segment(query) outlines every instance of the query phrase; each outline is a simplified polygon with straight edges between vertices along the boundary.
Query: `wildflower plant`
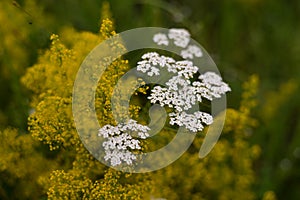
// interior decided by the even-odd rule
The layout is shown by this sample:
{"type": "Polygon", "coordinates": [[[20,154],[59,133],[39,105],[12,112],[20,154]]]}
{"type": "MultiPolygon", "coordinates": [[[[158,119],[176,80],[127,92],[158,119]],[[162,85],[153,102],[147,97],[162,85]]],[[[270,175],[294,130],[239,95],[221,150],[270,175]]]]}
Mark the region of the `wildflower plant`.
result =
{"type": "MultiPolygon", "coordinates": [[[[115,95],[121,98],[128,95],[126,103],[120,103],[112,98],[112,109],[113,113],[116,117],[116,124],[105,124],[99,128],[98,136],[102,138],[102,147],[105,153],[103,156],[105,162],[113,167],[124,164],[134,166],[134,161],[139,162],[146,162],[144,158],[138,161],[138,151],[142,150],[141,141],[151,137],[150,133],[153,126],[141,124],[129,116],[118,117],[125,113],[129,103],[130,95],[133,91],[143,85],[155,83],[146,99],[153,105],[158,105],[163,108],[168,108],[169,125],[181,128],[186,132],[196,133],[204,130],[204,126],[213,124],[213,116],[208,112],[199,110],[199,105],[204,101],[211,101],[221,97],[231,90],[229,86],[224,82],[219,74],[214,71],[205,71],[199,74],[200,68],[194,64],[193,59],[198,59],[202,57],[203,53],[201,48],[191,43],[190,33],[184,29],[171,29],[166,33],[154,33],[151,38],[154,45],[163,46],[173,45],[177,48],[183,60],[176,61],[173,57],[162,55],[157,52],[149,52],[142,55],[141,60],[137,62],[137,66],[126,74],[127,77],[134,76],[139,80],[144,80],[143,84],[136,85],[128,84],[124,80],[120,79],[121,84],[116,84],[115,95]],[[120,85],[128,85],[119,89],[120,85]]],[[[121,44],[126,43],[126,38],[125,41],[119,41],[121,44]]],[[[82,63],[84,68],[89,64],[82,63]]],[[[94,53],[91,57],[95,57],[97,55],[94,53]]],[[[89,57],[85,60],[88,63],[89,57]]],[[[75,92],[77,86],[75,82],[75,92]]],[[[159,128],[154,126],[155,130],[159,128]]]]}

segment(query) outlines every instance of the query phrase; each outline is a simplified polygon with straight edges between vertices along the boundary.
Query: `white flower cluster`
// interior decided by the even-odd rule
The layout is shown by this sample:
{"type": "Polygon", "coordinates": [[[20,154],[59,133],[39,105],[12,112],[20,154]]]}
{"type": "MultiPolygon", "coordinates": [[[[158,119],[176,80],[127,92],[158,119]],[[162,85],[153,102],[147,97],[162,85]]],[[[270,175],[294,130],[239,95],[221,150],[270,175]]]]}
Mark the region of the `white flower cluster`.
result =
{"type": "Polygon", "coordinates": [[[184,48],[186,48],[190,40],[190,34],[187,30],[183,29],[176,29],[174,28],[169,30],[168,37],[173,40],[174,40],[174,44],[177,46],[184,48]]]}
{"type": "Polygon", "coordinates": [[[173,44],[176,46],[183,48],[183,50],[181,50],[181,56],[185,59],[192,59],[195,57],[202,57],[203,55],[202,51],[198,46],[194,45],[189,45],[190,39],[190,34],[187,30],[183,29],[178,29],[172,28],[174,29],[169,29],[169,30],[168,34],[160,33],[155,34],[153,38],[153,41],[158,45],[163,45],[168,46],[170,42],[169,43],[169,39],[172,40],[173,40],[173,44]]]}
{"type": "Polygon", "coordinates": [[[156,76],[160,75],[160,69],[162,68],[166,68],[169,72],[178,73],[178,75],[183,76],[188,79],[188,78],[192,78],[193,74],[197,72],[198,69],[195,65],[194,67],[192,62],[187,60],[179,61],[176,62],[173,58],[159,55],[158,53],[154,52],[145,53],[142,57],[143,60],[138,62],[137,69],[137,70],[147,74],[149,76],[156,76]]]}
{"type": "Polygon", "coordinates": [[[187,111],[199,102],[202,102],[202,97],[212,101],[215,98],[219,98],[224,94],[230,90],[229,86],[223,82],[221,77],[217,74],[213,72],[207,72],[199,76],[197,80],[192,82],[188,79],[192,79],[199,69],[189,60],[177,61],[171,58],[159,55],[158,53],[152,52],[143,55],[142,58],[145,60],[138,62],[137,70],[147,74],[149,76],[153,76],[153,71],[158,72],[154,75],[160,75],[160,68],[167,68],[167,71],[175,75],[166,82],[166,87],[156,86],[152,89],[149,98],[151,103],[158,103],[162,106],[167,106],[175,109],[175,112],[169,114],[171,120],[170,123],[172,125],[176,124],[180,126],[183,126],[194,132],[201,131],[204,127],[202,123],[208,125],[212,123],[212,116],[206,113],[201,112],[199,113],[187,114],[186,111],[187,111]]]}
{"type": "Polygon", "coordinates": [[[137,69],[137,70],[147,74],[149,76],[159,75],[160,73],[159,67],[165,67],[170,68],[170,67],[175,61],[173,58],[162,56],[155,52],[151,52],[143,55],[142,58],[143,60],[138,62],[137,69]]]}
{"type": "MultiPolygon", "coordinates": [[[[186,60],[204,56],[202,50],[198,46],[190,44],[190,33],[184,29],[170,29],[168,34],[158,33],[154,35],[153,40],[156,44],[168,46],[171,40],[175,46],[182,48],[181,55],[185,60],[177,61],[170,57],[164,56],[154,52],[147,53],[142,56],[142,60],[137,63],[137,70],[149,76],[161,76],[166,72],[175,75],[165,82],[166,87],[156,86],[151,90],[151,94],[148,98],[151,103],[159,103],[162,107],[167,106],[175,110],[169,114],[171,125],[176,125],[184,127],[193,132],[202,131],[205,125],[209,125],[213,123],[213,117],[209,114],[204,112],[198,111],[191,113],[191,109],[205,98],[211,101],[216,98],[220,98],[222,95],[231,90],[229,86],[223,82],[221,77],[217,74],[213,72],[207,72],[199,76],[197,80],[192,81],[189,79],[194,79],[199,67],[194,66],[193,62],[186,60]]],[[[137,159],[136,155],[131,151],[141,149],[140,143],[140,139],[145,139],[149,137],[149,127],[139,124],[134,120],[130,119],[127,123],[121,123],[116,126],[106,125],[99,130],[98,136],[102,137],[106,139],[102,144],[105,150],[105,154],[104,158],[107,162],[109,159],[112,166],[120,165],[124,162],[130,165],[137,159]],[[132,136],[133,132],[136,136],[132,136]]]]}
{"type": "Polygon", "coordinates": [[[213,118],[210,114],[199,111],[195,112],[192,114],[187,114],[187,113],[183,111],[184,112],[173,112],[169,114],[171,121],[170,119],[170,124],[172,125],[176,124],[179,126],[183,126],[188,127],[188,129],[194,132],[196,132],[203,129],[205,127],[201,124],[203,123],[207,125],[208,125],[212,124],[213,120],[213,118]]]}
{"type": "Polygon", "coordinates": [[[181,51],[181,56],[185,59],[192,59],[195,57],[193,56],[198,57],[202,57],[203,55],[203,54],[200,48],[195,45],[190,45],[187,47],[188,48],[181,51]]]}
{"type": "Polygon", "coordinates": [[[163,45],[168,46],[169,42],[169,41],[166,35],[162,33],[157,33],[159,34],[155,34],[153,38],[153,40],[156,44],[161,45],[163,45]]]}
{"type": "Polygon", "coordinates": [[[200,78],[201,82],[193,82],[193,85],[198,89],[197,93],[201,93],[203,97],[207,98],[208,100],[212,100],[215,98],[221,98],[221,96],[227,92],[231,91],[230,87],[224,82],[223,82],[221,77],[217,74],[213,72],[207,72],[199,76],[199,80],[200,78]]]}
{"type": "Polygon", "coordinates": [[[150,99],[151,103],[159,103],[162,107],[167,105],[169,107],[174,108],[179,112],[190,109],[197,101],[195,94],[195,88],[191,86],[190,85],[190,81],[185,79],[181,76],[175,76],[171,78],[171,79],[167,81],[166,85],[168,86],[167,88],[159,86],[155,86],[151,91],[151,95],[147,98],[150,99]]]}
{"type": "Polygon", "coordinates": [[[112,166],[120,165],[124,160],[128,165],[132,164],[132,160],[136,160],[136,156],[129,150],[141,149],[140,142],[138,139],[135,139],[129,134],[135,132],[141,139],[145,139],[149,136],[148,131],[150,130],[149,127],[139,124],[134,120],[130,119],[127,123],[121,123],[116,126],[106,125],[102,127],[99,131],[98,136],[101,136],[107,140],[102,144],[105,150],[105,154],[106,154],[104,158],[107,162],[109,159],[112,166]]]}

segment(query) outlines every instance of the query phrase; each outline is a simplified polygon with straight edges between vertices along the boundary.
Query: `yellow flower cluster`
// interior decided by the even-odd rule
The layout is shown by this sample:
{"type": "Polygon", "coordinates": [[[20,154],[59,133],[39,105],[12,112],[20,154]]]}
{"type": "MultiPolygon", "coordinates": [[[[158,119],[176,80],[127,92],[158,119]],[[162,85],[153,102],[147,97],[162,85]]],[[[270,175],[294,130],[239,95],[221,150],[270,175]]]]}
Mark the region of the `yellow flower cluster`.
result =
{"type": "Polygon", "coordinates": [[[2,184],[0,191],[0,195],[1,199],[17,199],[21,197],[27,199],[39,199],[41,192],[41,188],[38,181],[41,175],[45,174],[49,171],[57,167],[57,163],[52,161],[48,159],[39,151],[40,149],[39,143],[33,140],[33,138],[28,134],[20,133],[15,129],[8,128],[0,132],[0,168],[1,184],[5,183],[5,187],[10,188],[10,197],[6,196],[2,189],[4,188],[2,184]]]}
{"type": "Polygon", "coordinates": [[[36,108],[34,113],[31,115],[28,123],[29,127],[29,131],[31,132],[32,136],[49,145],[50,150],[54,150],[60,147],[73,147],[74,145],[78,145],[79,141],[75,131],[71,117],[72,116],[71,103],[71,98],[64,98],[57,96],[49,96],[40,102],[36,108]]]}
{"type": "Polygon", "coordinates": [[[250,117],[251,111],[257,104],[256,94],[257,92],[258,87],[258,83],[259,81],[257,76],[255,75],[251,75],[248,81],[243,84],[244,93],[243,91],[242,95],[242,99],[241,101],[239,110],[231,109],[232,108],[227,109],[226,114],[226,120],[224,128],[224,132],[227,133],[233,131],[237,132],[242,133],[244,132],[246,127],[248,126],[252,126],[253,127],[257,125],[257,121],[254,119],[250,117]]]}
{"type": "Polygon", "coordinates": [[[106,18],[107,19],[103,19],[103,21],[101,25],[100,30],[101,36],[102,36],[104,40],[110,38],[112,36],[116,35],[116,34],[113,22],[110,19],[106,18]]]}
{"type": "MultiPolygon", "coordinates": [[[[49,179],[45,177],[40,178],[40,183],[44,185],[48,190],[47,194],[49,199],[142,199],[149,189],[149,182],[147,176],[134,174],[130,178],[123,178],[124,174],[110,169],[106,171],[104,166],[94,159],[90,153],[85,149],[79,138],[74,125],[72,114],[72,89],[76,74],[79,67],[85,56],[100,42],[116,34],[113,28],[113,23],[108,19],[104,19],[100,29],[100,35],[89,33],[78,33],[71,29],[65,29],[62,33],[61,39],[56,35],[51,35],[51,47],[39,58],[38,63],[28,69],[27,74],[21,79],[25,86],[33,92],[33,96],[31,104],[34,108],[34,112],[29,119],[29,130],[32,135],[39,140],[49,145],[50,149],[58,151],[58,154],[66,156],[64,162],[69,163],[64,165],[64,169],[60,169],[52,172],[49,179]]],[[[95,107],[100,125],[110,124],[114,124],[110,103],[114,87],[117,81],[129,68],[128,61],[119,58],[110,64],[99,80],[95,97],[95,107]]],[[[131,106],[129,111],[134,115],[138,115],[139,106],[131,106]]],[[[120,44],[110,44],[118,48],[125,48],[120,44]]],[[[107,63],[111,60],[108,58],[107,63]]]]}
{"type": "Polygon", "coordinates": [[[116,200],[131,199],[142,200],[146,198],[148,193],[150,189],[150,182],[149,175],[145,174],[125,174],[119,171],[116,171],[112,169],[108,169],[105,175],[103,180],[95,183],[92,190],[90,198],[93,199],[109,199],[116,200]],[[149,184],[143,185],[145,184],[145,180],[147,180],[149,184]],[[127,180],[131,180],[130,182],[127,180]]]}

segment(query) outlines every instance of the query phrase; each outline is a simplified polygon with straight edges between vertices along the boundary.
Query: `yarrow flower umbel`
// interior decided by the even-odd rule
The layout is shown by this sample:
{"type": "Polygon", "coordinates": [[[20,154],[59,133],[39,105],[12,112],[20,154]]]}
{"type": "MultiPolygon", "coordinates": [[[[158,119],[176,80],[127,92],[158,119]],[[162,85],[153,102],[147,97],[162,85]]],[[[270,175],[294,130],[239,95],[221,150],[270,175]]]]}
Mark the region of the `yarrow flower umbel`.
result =
{"type": "Polygon", "coordinates": [[[176,124],[179,126],[183,126],[188,127],[188,129],[194,132],[198,132],[196,131],[201,130],[204,128],[203,123],[207,125],[208,125],[212,124],[213,120],[213,118],[210,114],[203,112],[198,111],[192,114],[187,114],[187,113],[183,111],[184,112],[173,112],[169,114],[171,120],[170,123],[172,125],[176,124]]]}
{"type": "Polygon", "coordinates": [[[170,29],[168,34],[169,38],[174,40],[174,44],[177,46],[184,48],[187,46],[190,40],[190,34],[187,30],[183,29],[178,29],[172,28],[174,29],[170,29]]]}
{"type": "Polygon", "coordinates": [[[202,57],[203,54],[200,48],[195,45],[190,45],[187,47],[188,48],[181,51],[181,56],[185,59],[192,59],[195,57],[193,56],[198,57],[202,57]]]}
{"type": "Polygon", "coordinates": [[[166,35],[162,33],[157,33],[159,34],[155,34],[153,38],[153,41],[159,45],[163,45],[168,46],[169,42],[167,37],[166,35]]]}
{"type": "Polygon", "coordinates": [[[137,70],[145,73],[148,71],[139,64],[147,65],[148,69],[155,68],[156,74],[147,72],[147,76],[156,76],[160,75],[160,70],[165,67],[169,73],[174,73],[174,76],[165,83],[166,87],[156,86],[151,90],[151,94],[148,98],[151,103],[157,103],[163,106],[167,106],[175,109],[175,112],[170,114],[171,125],[178,124],[176,125],[183,126],[193,132],[202,131],[204,127],[202,124],[208,125],[212,123],[212,116],[208,113],[202,114],[197,113],[189,114],[185,114],[188,110],[198,103],[204,98],[211,101],[215,98],[219,98],[224,94],[230,90],[229,86],[223,82],[221,77],[214,72],[207,72],[199,76],[197,80],[191,82],[190,79],[193,78],[198,71],[198,67],[193,65],[193,62],[185,60],[181,61],[176,61],[169,57],[161,56],[154,52],[143,54],[143,61],[138,62],[138,66],[137,70]],[[211,120],[207,121],[207,115],[211,120]],[[205,119],[201,116],[206,116],[205,119]]]}
{"type": "MultiPolygon", "coordinates": [[[[195,45],[190,44],[190,33],[184,29],[170,29],[168,34],[158,33],[154,35],[153,40],[156,44],[168,46],[172,42],[177,47],[182,48],[181,55],[185,60],[177,61],[173,58],[162,55],[155,52],[150,52],[143,55],[142,60],[137,63],[137,71],[141,72],[150,77],[156,77],[163,76],[165,72],[172,76],[166,81],[164,86],[157,85],[153,87],[148,98],[152,104],[157,103],[162,107],[166,106],[174,110],[169,113],[170,121],[170,125],[176,125],[180,127],[184,127],[192,132],[202,131],[205,125],[209,125],[213,123],[213,118],[211,114],[199,111],[192,111],[191,109],[198,105],[204,98],[210,101],[217,98],[221,98],[226,92],[231,91],[230,87],[222,80],[221,76],[214,72],[209,71],[202,74],[198,75],[199,71],[192,61],[186,59],[192,59],[195,57],[202,57],[203,55],[201,48],[195,45]]],[[[121,123],[116,126],[106,125],[101,128],[98,135],[106,139],[102,144],[106,154],[104,158],[107,162],[109,159],[112,166],[120,165],[124,161],[129,165],[138,158],[130,150],[141,150],[140,139],[145,139],[149,136],[148,132],[151,128],[137,123],[137,121],[131,119],[126,123],[121,123]],[[135,138],[130,135],[133,133],[137,134],[135,138]]]]}
{"type": "Polygon", "coordinates": [[[140,142],[138,139],[135,139],[130,135],[135,132],[141,139],[145,139],[149,136],[148,131],[151,129],[146,126],[139,124],[134,120],[130,119],[127,123],[121,123],[116,126],[106,125],[102,127],[99,131],[98,136],[101,136],[107,140],[101,145],[104,147],[106,155],[104,156],[105,161],[110,160],[111,165],[114,166],[121,164],[122,161],[125,161],[128,165],[132,164],[132,161],[136,159],[136,157],[130,150],[136,150],[141,149],[140,142]]]}

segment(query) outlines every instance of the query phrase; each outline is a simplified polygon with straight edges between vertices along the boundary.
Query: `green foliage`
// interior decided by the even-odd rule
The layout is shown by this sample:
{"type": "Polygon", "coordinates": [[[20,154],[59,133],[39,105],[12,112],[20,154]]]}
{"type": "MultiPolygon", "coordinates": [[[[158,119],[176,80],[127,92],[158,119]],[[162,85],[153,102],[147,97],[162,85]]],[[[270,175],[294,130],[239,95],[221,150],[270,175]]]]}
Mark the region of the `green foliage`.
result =
{"type": "Polygon", "coordinates": [[[297,192],[299,175],[298,171],[299,157],[298,151],[300,142],[299,130],[299,115],[297,114],[299,110],[298,101],[299,103],[299,83],[295,79],[291,79],[281,84],[277,91],[270,91],[264,94],[264,98],[259,111],[260,120],[265,126],[260,127],[257,131],[261,134],[256,136],[254,138],[262,143],[263,156],[260,162],[263,168],[260,172],[262,178],[263,188],[260,190],[269,189],[276,190],[279,196],[284,196],[289,199],[292,199],[294,195],[298,196],[300,192],[297,192]],[[295,191],[295,193],[288,193],[287,190],[295,191]],[[289,183],[289,188],[285,185],[289,183]]]}

